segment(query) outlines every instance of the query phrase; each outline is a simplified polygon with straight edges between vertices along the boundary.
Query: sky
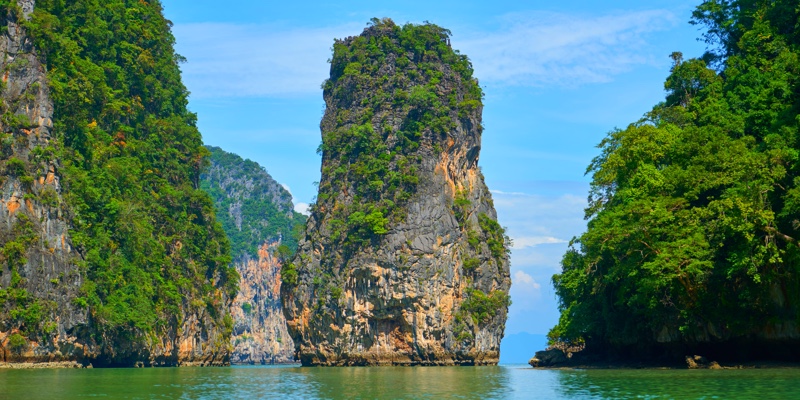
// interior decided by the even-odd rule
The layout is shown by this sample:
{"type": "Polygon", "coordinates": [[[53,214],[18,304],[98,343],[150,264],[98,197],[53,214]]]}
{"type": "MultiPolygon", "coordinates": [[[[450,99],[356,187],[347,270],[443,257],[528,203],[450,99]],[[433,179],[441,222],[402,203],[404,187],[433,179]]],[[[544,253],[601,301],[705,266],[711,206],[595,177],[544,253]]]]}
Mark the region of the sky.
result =
{"type": "Polygon", "coordinates": [[[514,242],[511,258],[512,302],[505,334],[523,333],[544,334],[557,323],[559,314],[551,280],[571,239],[585,231],[584,212],[591,176],[585,175],[586,168],[599,151],[596,147],[609,131],[633,123],[664,98],[663,83],[671,67],[670,53],[680,50],[686,58],[701,56],[706,45],[696,39],[703,33],[689,22],[692,10],[701,0],[597,1],[589,0],[533,1],[485,0],[328,1],[198,0],[162,0],[166,17],[173,21],[177,52],[189,60],[181,66],[184,82],[191,93],[190,109],[198,114],[198,125],[206,142],[255,161],[292,192],[298,210],[303,210],[316,196],[314,182],[319,181],[321,160],[315,151],[321,141],[319,123],[324,111],[321,84],[328,76],[333,39],[359,35],[372,17],[388,17],[401,24],[428,21],[452,30],[451,45],[470,57],[485,95],[480,165],[493,195],[499,221],[514,242]]]}

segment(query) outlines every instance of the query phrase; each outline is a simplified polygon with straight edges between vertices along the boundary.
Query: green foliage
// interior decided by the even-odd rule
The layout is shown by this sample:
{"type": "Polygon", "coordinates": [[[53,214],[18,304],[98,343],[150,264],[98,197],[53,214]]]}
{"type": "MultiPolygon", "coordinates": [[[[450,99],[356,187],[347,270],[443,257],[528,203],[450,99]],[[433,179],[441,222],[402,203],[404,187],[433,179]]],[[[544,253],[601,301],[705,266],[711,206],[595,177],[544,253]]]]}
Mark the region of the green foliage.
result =
{"type": "Polygon", "coordinates": [[[482,325],[489,322],[493,317],[511,305],[510,295],[502,291],[493,291],[488,295],[484,292],[478,289],[468,289],[466,293],[466,297],[462,303],[460,310],[471,317],[475,325],[482,325]]]}
{"type": "Polygon", "coordinates": [[[473,230],[469,230],[468,232],[467,230],[467,238],[469,246],[474,249],[478,249],[478,248],[480,244],[480,235],[477,231],[473,230]]]}
{"type": "Polygon", "coordinates": [[[28,346],[27,340],[21,335],[17,333],[15,333],[10,336],[8,344],[11,352],[16,354],[20,354],[26,350],[28,346]]]}
{"type": "Polygon", "coordinates": [[[41,190],[39,194],[38,199],[42,204],[51,207],[55,207],[59,205],[59,201],[58,194],[54,188],[48,186],[41,190]]]}
{"type": "MultiPolygon", "coordinates": [[[[211,167],[201,176],[201,188],[207,192],[213,200],[217,211],[217,217],[230,240],[231,246],[231,254],[235,257],[240,257],[246,254],[254,258],[258,258],[258,248],[267,241],[274,241],[280,238],[292,253],[296,248],[307,217],[294,211],[291,194],[279,184],[258,164],[216,147],[209,146],[211,167]]],[[[283,259],[289,259],[288,255],[283,259]]]]}
{"type": "MultiPolygon", "coordinates": [[[[169,21],[163,17],[160,1],[38,0],[30,21],[21,20],[18,8],[7,1],[0,5],[28,31],[46,68],[54,110],[53,138],[50,147],[33,149],[31,156],[37,163],[58,160],[72,243],[82,257],[79,266],[84,275],[83,296],[74,300],[75,305],[90,309],[93,333],[113,343],[117,337],[142,345],[148,334],[178,329],[187,300],[202,298],[220,299],[219,289],[234,295],[239,276],[230,267],[229,245],[221,226],[216,222],[213,203],[197,185],[207,154],[196,126],[196,116],[187,110],[188,94],[180,79],[179,62],[183,59],[174,53],[169,21]]],[[[12,282],[6,302],[16,303],[10,314],[27,331],[47,331],[52,325],[41,321],[53,306],[27,296],[12,282]]],[[[8,263],[19,263],[27,246],[19,241],[24,235],[6,243],[3,250],[8,263]]],[[[32,184],[34,178],[24,172],[24,161],[11,159],[6,164],[24,183],[32,184]]],[[[208,300],[212,312],[218,326],[225,311],[221,300],[208,300]]],[[[57,205],[57,193],[42,192],[39,198],[44,204],[57,205]]],[[[31,125],[17,116],[2,116],[16,128],[31,125]]]]}
{"type": "Polygon", "coordinates": [[[0,250],[1,259],[5,262],[8,269],[14,271],[24,266],[27,262],[25,256],[27,251],[30,246],[37,242],[39,238],[35,230],[34,224],[26,214],[18,214],[17,219],[12,229],[8,238],[5,238],[3,246],[0,250]]]}
{"type": "MultiPolygon", "coordinates": [[[[497,221],[482,213],[478,216],[479,224],[486,237],[486,242],[492,255],[500,266],[502,259],[507,258],[510,251],[510,239],[505,233],[505,229],[499,225],[497,221]]],[[[469,238],[471,244],[473,242],[472,238],[469,238]]]]}
{"type": "Polygon", "coordinates": [[[285,244],[280,244],[276,250],[276,254],[279,259],[282,262],[286,262],[284,261],[290,260],[294,252],[289,246],[285,244]]]}
{"type": "MultiPolygon", "coordinates": [[[[14,114],[9,112],[5,112],[0,118],[3,124],[9,128],[14,129],[28,129],[33,128],[34,124],[26,114],[14,114]]],[[[24,59],[22,56],[18,59],[24,59]]]]}
{"type": "Polygon", "coordinates": [[[6,174],[13,176],[23,176],[26,172],[26,166],[25,162],[15,157],[12,157],[5,161],[5,170],[6,174]]]}
{"type": "Polygon", "coordinates": [[[453,334],[458,342],[467,342],[473,339],[474,335],[467,324],[464,318],[470,318],[464,316],[465,312],[460,312],[455,315],[455,323],[453,329],[453,334]]]}
{"type": "Polygon", "coordinates": [[[389,232],[391,224],[405,218],[403,207],[416,191],[420,178],[418,172],[426,149],[442,152],[441,140],[453,130],[459,117],[466,117],[481,106],[482,92],[476,80],[472,78],[472,66],[468,59],[451,48],[449,44],[450,32],[433,24],[396,26],[390,19],[373,19],[372,24],[361,36],[335,42],[331,62],[331,78],[323,84],[328,109],[323,124],[323,140],[319,148],[325,166],[315,209],[324,208],[330,211],[327,223],[331,240],[342,243],[348,252],[372,243],[389,232]],[[383,73],[386,65],[391,65],[391,74],[383,73]]]}
{"type": "Polygon", "coordinates": [[[620,345],[651,345],[662,332],[689,342],[717,330],[732,336],[747,336],[772,324],[800,321],[800,253],[797,244],[800,207],[800,69],[800,40],[795,27],[799,11],[793,1],[758,2],[706,0],[694,14],[695,22],[708,27],[707,41],[716,46],[701,60],[683,60],[679,52],[672,55],[675,64],[666,82],[667,98],[639,122],[612,132],[600,144],[601,153],[588,168],[593,177],[587,214],[588,231],[574,240],[562,261],[563,272],[552,278],[562,309],[559,323],[550,333],[551,339],[575,342],[585,339],[620,345]],[[718,71],[706,66],[711,61],[718,71]]]}
{"type": "Polygon", "coordinates": [[[38,242],[39,238],[35,231],[34,223],[24,214],[18,213],[17,220],[8,236],[1,238],[0,243],[4,242],[0,252],[0,260],[4,265],[0,271],[8,270],[11,275],[9,286],[0,290],[0,310],[6,309],[7,313],[1,323],[8,329],[8,324],[19,329],[26,335],[39,335],[43,333],[43,328],[47,321],[46,315],[54,308],[51,304],[32,296],[25,288],[25,281],[20,272],[27,262],[26,254],[31,247],[38,242]]]}
{"type": "Polygon", "coordinates": [[[457,191],[453,203],[453,211],[457,221],[462,229],[465,227],[467,221],[469,208],[471,205],[471,201],[467,199],[467,193],[464,191],[457,191]]]}
{"type": "Polygon", "coordinates": [[[467,270],[473,270],[479,266],[481,261],[477,258],[468,257],[463,259],[463,268],[467,270]]]}
{"type": "Polygon", "coordinates": [[[389,221],[380,210],[372,209],[368,214],[358,211],[355,212],[348,217],[348,222],[357,235],[363,237],[368,237],[370,234],[381,235],[388,233],[387,226],[389,221]]]}
{"type": "Polygon", "coordinates": [[[296,267],[293,263],[289,262],[283,264],[281,268],[281,276],[282,284],[289,286],[293,286],[297,285],[298,279],[298,273],[296,267]]]}
{"type": "Polygon", "coordinates": [[[241,306],[241,307],[243,311],[246,315],[250,315],[252,311],[252,305],[249,303],[243,303],[241,306]]]}

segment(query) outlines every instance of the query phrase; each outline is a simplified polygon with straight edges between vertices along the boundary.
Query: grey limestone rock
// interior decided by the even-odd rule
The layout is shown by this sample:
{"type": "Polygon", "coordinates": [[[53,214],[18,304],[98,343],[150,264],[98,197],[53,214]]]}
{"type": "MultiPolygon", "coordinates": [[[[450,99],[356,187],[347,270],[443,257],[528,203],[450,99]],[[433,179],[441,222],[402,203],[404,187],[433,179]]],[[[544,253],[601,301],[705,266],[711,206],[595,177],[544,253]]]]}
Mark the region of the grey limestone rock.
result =
{"type": "MultiPolygon", "coordinates": [[[[53,123],[53,104],[50,97],[45,68],[37,57],[32,41],[12,17],[5,15],[7,29],[0,36],[0,71],[4,71],[0,96],[0,112],[11,117],[0,120],[1,151],[3,161],[17,160],[23,162],[26,172],[35,171],[32,177],[26,173],[6,174],[0,178],[0,247],[17,239],[23,226],[30,226],[38,242],[25,249],[25,263],[11,270],[0,266],[0,289],[11,288],[12,281],[19,280],[15,287],[28,292],[42,310],[43,324],[48,324],[52,334],[20,349],[12,349],[9,342],[18,329],[9,321],[10,303],[5,301],[0,303],[0,361],[14,362],[27,361],[35,362],[44,361],[80,360],[97,350],[78,341],[78,334],[87,322],[87,311],[71,301],[77,297],[83,280],[75,261],[81,257],[72,247],[59,177],[59,160],[37,155],[37,151],[50,146],[53,123]]],[[[34,0],[18,1],[26,17],[33,10],[34,0]]]]}
{"type": "Polygon", "coordinates": [[[377,21],[361,35],[335,42],[330,80],[325,83],[326,111],[321,123],[323,156],[320,192],[295,259],[289,269],[298,275],[282,286],[283,309],[301,361],[305,365],[496,365],[506,319],[510,281],[506,238],[497,223],[492,198],[478,166],[482,130],[480,101],[473,101],[473,107],[455,107],[468,101],[468,88],[478,88],[470,74],[458,73],[452,61],[447,33],[433,25],[398,27],[389,20],[377,21]],[[370,131],[379,142],[363,152],[380,150],[372,157],[390,159],[387,169],[379,174],[384,190],[379,194],[370,194],[359,177],[358,165],[370,165],[357,150],[344,157],[336,155],[353,148],[355,139],[345,136],[339,148],[333,148],[335,134],[354,135],[370,131]],[[366,237],[358,230],[356,210],[378,210],[370,201],[386,210],[386,231],[377,226],[366,237]],[[435,32],[432,40],[421,44],[439,52],[419,54],[405,47],[401,36],[435,32]],[[408,197],[396,196],[400,189],[391,189],[394,174],[415,174],[419,181],[406,187],[408,197]],[[346,58],[366,43],[380,44],[381,54],[357,62],[346,58]],[[424,121],[413,146],[400,144],[419,121],[424,121]],[[423,104],[406,99],[420,92],[429,99],[423,104]],[[436,115],[444,129],[436,128],[426,114],[436,115]],[[370,128],[357,128],[366,121],[370,128]],[[347,72],[361,67],[360,73],[347,72]],[[494,253],[489,245],[494,240],[494,253]]]}

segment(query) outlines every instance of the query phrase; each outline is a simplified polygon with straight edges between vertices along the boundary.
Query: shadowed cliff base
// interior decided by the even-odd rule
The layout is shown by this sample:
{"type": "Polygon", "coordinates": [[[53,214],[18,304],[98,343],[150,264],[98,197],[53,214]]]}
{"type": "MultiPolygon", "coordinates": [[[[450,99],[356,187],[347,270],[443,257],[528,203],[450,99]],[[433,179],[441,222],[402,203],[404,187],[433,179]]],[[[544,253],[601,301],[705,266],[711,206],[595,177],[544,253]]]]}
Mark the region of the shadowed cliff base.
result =
{"type": "Polygon", "coordinates": [[[499,362],[499,352],[493,352],[458,354],[446,353],[432,354],[426,354],[427,358],[416,357],[403,352],[391,353],[359,353],[331,354],[329,358],[324,358],[324,354],[307,352],[301,354],[301,360],[302,365],[327,366],[472,366],[495,365],[499,362]]]}
{"type": "Polygon", "coordinates": [[[557,345],[536,353],[529,363],[532,367],[539,368],[649,368],[706,369],[774,368],[800,367],[800,339],[776,340],[755,340],[742,338],[716,342],[692,344],[680,343],[649,345],[613,346],[605,346],[601,344],[588,344],[584,346],[573,346],[557,345]]]}

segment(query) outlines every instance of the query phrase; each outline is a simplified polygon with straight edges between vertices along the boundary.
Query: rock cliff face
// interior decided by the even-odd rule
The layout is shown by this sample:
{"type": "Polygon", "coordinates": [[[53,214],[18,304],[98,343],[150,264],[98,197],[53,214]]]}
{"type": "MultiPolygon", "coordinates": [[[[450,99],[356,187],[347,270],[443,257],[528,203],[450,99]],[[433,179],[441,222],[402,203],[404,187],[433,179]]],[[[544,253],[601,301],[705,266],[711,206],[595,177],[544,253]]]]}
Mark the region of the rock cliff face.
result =
{"type": "Polygon", "coordinates": [[[491,197],[478,166],[481,136],[482,95],[467,58],[451,50],[448,31],[432,24],[397,26],[389,19],[377,20],[359,36],[335,42],[330,79],[323,85],[326,110],[322,122],[322,176],[317,199],[295,258],[283,268],[282,297],[289,330],[296,343],[298,355],[303,365],[496,365],[509,303],[508,290],[510,286],[507,239],[497,220],[491,197]]]}
{"type": "MultiPolygon", "coordinates": [[[[191,185],[198,178],[203,152],[193,119],[181,99],[184,91],[172,49],[171,38],[158,1],[114,8],[100,16],[91,10],[111,4],[89,4],[80,0],[57,6],[47,2],[41,7],[32,0],[0,3],[0,64],[3,75],[0,87],[0,321],[0,363],[49,362],[53,365],[93,364],[99,366],[168,365],[226,365],[230,356],[229,275],[236,275],[227,266],[227,243],[210,207],[210,200],[191,185]],[[114,18],[117,29],[143,28],[150,34],[145,48],[120,43],[142,37],[108,33],[102,46],[90,40],[78,43],[75,38],[99,33],[70,30],[76,18],[114,18]],[[152,57],[146,61],[154,64],[153,54],[167,58],[158,70],[130,70],[124,60],[131,59],[120,48],[152,57]],[[145,80],[159,95],[149,97],[129,81],[145,80]],[[197,164],[196,176],[184,172],[197,164]],[[106,51],[112,51],[120,57],[108,59],[106,51]],[[148,150],[150,141],[157,141],[156,150],[148,150]],[[71,59],[75,51],[82,52],[79,58],[71,59]]],[[[81,28],[104,29],[94,21],[76,24],[81,28]]]]}
{"type": "MultiPolygon", "coordinates": [[[[3,72],[0,100],[0,136],[2,140],[0,162],[3,173],[0,179],[0,244],[2,248],[0,275],[0,361],[58,361],[84,357],[84,345],[78,340],[76,331],[87,322],[87,312],[72,303],[84,279],[74,261],[80,256],[72,247],[62,195],[58,161],[42,152],[51,145],[53,122],[53,104],[50,98],[45,69],[37,56],[31,39],[17,23],[17,16],[7,13],[1,16],[7,28],[0,38],[0,68],[3,72]],[[28,344],[20,333],[40,330],[49,331],[46,339],[28,344]]],[[[34,1],[19,1],[25,16],[32,11],[34,1]]]]}
{"type": "Polygon", "coordinates": [[[286,322],[282,312],[280,297],[282,259],[296,248],[295,227],[301,228],[306,217],[293,211],[291,195],[264,170],[258,164],[214,147],[209,147],[211,154],[211,166],[202,177],[202,186],[214,199],[219,218],[232,242],[234,264],[240,276],[239,291],[231,307],[234,325],[231,341],[233,345],[232,362],[242,364],[265,364],[294,362],[294,344],[287,331],[286,322]]]}
{"type": "Polygon", "coordinates": [[[234,330],[231,338],[234,348],[231,359],[232,364],[269,364],[294,362],[294,344],[287,330],[285,318],[282,313],[280,298],[280,287],[281,283],[280,270],[282,264],[276,254],[279,242],[267,242],[259,249],[257,260],[245,255],[234,263],[241,277],[240,290],[233,303],[231,313],[234,319],[234,330]]]}

